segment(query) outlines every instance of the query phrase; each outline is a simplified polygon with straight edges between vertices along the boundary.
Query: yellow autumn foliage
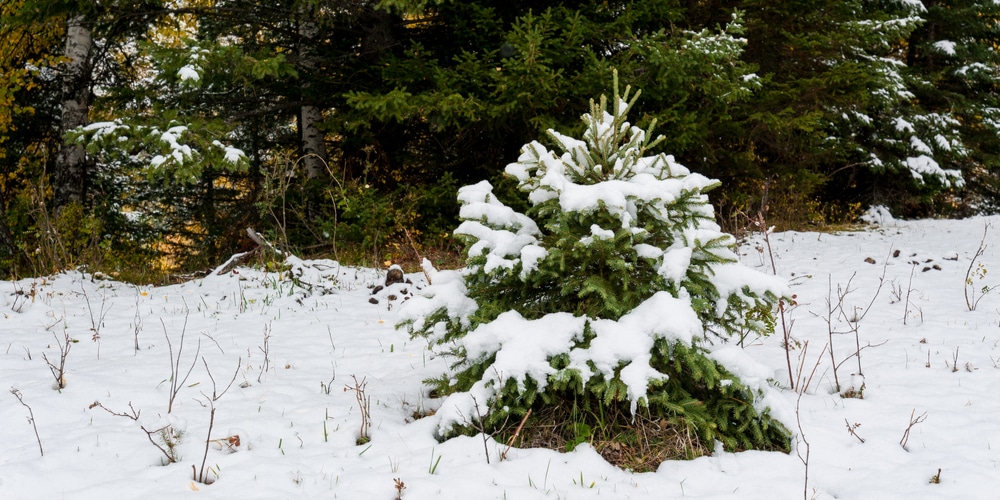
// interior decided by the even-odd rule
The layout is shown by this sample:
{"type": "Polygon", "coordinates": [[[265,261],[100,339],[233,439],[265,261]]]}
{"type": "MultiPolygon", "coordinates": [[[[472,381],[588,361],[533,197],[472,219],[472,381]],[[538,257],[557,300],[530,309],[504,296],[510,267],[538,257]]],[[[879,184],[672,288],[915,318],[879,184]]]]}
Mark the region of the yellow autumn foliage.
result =
{"type": "MultiPolygon", "coordinates": [[[[48,51],[57,46],[64,35],[64,24],[61,19],[51,18],[43,21],[28,24],[14,23],[4,23],[0,28],[0,159],[7,156],[4,144],[9,138],[8,134],[17,129],[17,118],[22,115],[34,113],[33,107],[17,102],[18,92],[29,91],[38,86],[33,77],[36,72],[45,67],[52,67],[59,63],[60,55],[48,51]]],[[[24,4],[24,0],[15,0],[0,3],[0,17],[9,19],[16,15],[24,4]]]]}

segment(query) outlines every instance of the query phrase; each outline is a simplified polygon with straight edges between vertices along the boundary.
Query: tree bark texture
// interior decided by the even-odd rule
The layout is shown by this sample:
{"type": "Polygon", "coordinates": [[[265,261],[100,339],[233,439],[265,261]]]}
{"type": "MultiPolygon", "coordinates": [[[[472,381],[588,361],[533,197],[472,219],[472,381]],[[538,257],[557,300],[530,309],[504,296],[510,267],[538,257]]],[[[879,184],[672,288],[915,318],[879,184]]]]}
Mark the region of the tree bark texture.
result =
{"type": "MultiPolygon", "coordinates": [[[[67,60],[62,67],[62,102],[60,131],[63,135],[70,130],[87,124],[90,102],[90,87],[91,77],[90,58],[92,47],[92,36],[84,15],[72,15],[67,20],[66,42],[64,54],[67,60]]],[[[54,177],[54,206],[58,208],[73,203],[82,203],[85,195],[86,168],[87,160],[84,147],[79,144],[70,144],[64,142],[56,158],[54,177]]]]}
{"type": "Polygon", "coordinates": [[[311,86],[310,79],[318,64],[313,46],[319,30],[313,18],[313,14],[307,6],[301,6],[299,10],[299,60],[300,74],[302,78],[301,90],[305,104],[300,108],[299,119],[300,149],[303,156],[302,160],[307,179],[314,179],[326,174],[328,158],[325,141],[325,135],[320,127],[323,118],[322,111],[319,107],[309,104],[311,100],[309,92],[311,86]]]}

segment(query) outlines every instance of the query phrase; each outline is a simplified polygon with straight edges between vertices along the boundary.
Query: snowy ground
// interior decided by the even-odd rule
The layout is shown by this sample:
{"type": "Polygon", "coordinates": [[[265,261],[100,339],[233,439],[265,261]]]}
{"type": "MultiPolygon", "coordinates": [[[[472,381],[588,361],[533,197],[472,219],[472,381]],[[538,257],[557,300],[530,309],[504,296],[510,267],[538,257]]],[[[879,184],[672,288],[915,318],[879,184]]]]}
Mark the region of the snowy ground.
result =
{"type": "MultiPolygon", "coordinates": [[[[656,473],[633,474],[611,467],[585,445],[566,455],[543,449],[512,449],[501,462],[502,444],[464,437],[439,444],[433,437],[434,417],[414,421],[412,415],[436,408],[421,387],[421,379],[441,373],[447,360],[431,358],[423,343],[393,329],[400,307],[369,303],[371,288],[384,278],[377,271],[342,267],[331,261],[306,262],[301,280],[315,285],[311,293],[283,276],[247,269],[168,287],[138,287],[70,273],[0,285],[0,499],[206,498],[396,498],[399,479],[402,499],[537,498],[802,498],[806,468],[796,453],[719,453],[692,461],[664,463],[656,473]],[[143,432],[168,425],[180,432],[177,463],[161,466],[164,456],[143,432]],[[362,422],[354,378],[370,399],[371,442],[356,446],[362,422]],[[43,355],[58,366],[65,333],[72,340],[65,362],[65,388],[59,390],[43,355]],[[180,382],[190,369],[189,379],[171,390],[171,353],[180,382]],[[212,484],[192,481],[192,473],[203,471],[212,484]],[[211,422],[211,443],[202,465],[211,422]]],[[[777,272],[791,281],[799,305],[790,311],[793,374],[818,369],[802,399],[791,389],[781,335],[746,341],[746,352],[773,369],[775,384],[783,387],[776,412],[791,415],[803,457],[809,442],[808,498],[997,498],[1000,475],[1000,288],[984,296],[974,312],[965,305],[965,276],[989,222],[986,252],[975,261],[990,273],[974,281],[975,289],[1000,284],[1000,217],[950,221],[891,221],[863,232],[832,234],[787,232],[770,235],[777,272]],[[858,327],[865,398],[845,398],[837,393],[828,350],[816,361],[828,342],[828,308],[840,305],[859,322],[832,321],[839,332],[858,327]],[[841,302],[837,289],[851,290],[841,302]],[[794,420],[797,401],[801,428],[794,420]]],[[[842,390],[860,385],[854,333],[834,335],[833,344],[842,390]]],[[[761,239],[743,247],[743,263],[770,273],[771,264],[761,239]]]]}

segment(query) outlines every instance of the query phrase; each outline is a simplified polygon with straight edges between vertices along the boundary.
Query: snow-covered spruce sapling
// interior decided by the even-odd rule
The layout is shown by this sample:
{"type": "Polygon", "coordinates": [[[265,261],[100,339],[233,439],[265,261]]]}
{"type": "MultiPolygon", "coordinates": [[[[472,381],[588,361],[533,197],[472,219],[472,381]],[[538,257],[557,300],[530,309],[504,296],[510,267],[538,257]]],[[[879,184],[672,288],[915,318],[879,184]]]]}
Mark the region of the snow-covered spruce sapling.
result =
{"type": "Polygon", "coordinates": [[[467,265],[459,271],[433,271],[434,283],[406,304],[401,319],[412,335],[425,337],[434,349],[455,359],[451,369],[433,382],[438,393],[448,395],[437,413],[442,437],[469,430],[467,417],[483,414],[483,428],[496,430],[534,410],[537,419],[521,432],[547,427],[574,414],[589,426],[602,425],[610,436],[629,429],[638,420],[661,423],[708,444],[720,440],[727,449],[788,449],[789,432],[759,401],[771,370],[757,364],[729,341],[743,331],[773,333],[775,304],[790,293],[782,280],[738,265],[731,235],[721,232],[705,192],[719,183],[693,173],[665,154],[646,155],[659,140],[650,140],[645,129],[630,125],[625,117],[637,98],[619,94],[616,82],[614,102],[591,102],[591,112],[582,116],[586,129],[581,140],[549,130],[558,154],[535,140],[524,146],[518,161],[506,167],[531,207],[523,214],[502,203],[487,181],[460,189],[462,223],[454,233],[467,244],[467,265]]]}

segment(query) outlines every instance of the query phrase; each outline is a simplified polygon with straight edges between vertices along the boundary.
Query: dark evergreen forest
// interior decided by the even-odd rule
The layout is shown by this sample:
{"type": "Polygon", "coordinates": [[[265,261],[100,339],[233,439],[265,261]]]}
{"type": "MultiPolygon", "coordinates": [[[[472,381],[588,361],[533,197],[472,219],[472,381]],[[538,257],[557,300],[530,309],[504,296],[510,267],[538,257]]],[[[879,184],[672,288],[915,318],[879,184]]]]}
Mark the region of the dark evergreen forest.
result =
{"type": "Polygon", "coordinates": [[[647,0],[643,1],[403,0],[0,0],[0,274],[5,279],[83,266],[131,281],[156,282],[221,265],[233,254],[258,247],[245,230],[252,227],[279,250],[381,267],[386,261],[411,263],[419,253],[445,265],[459,253],[452,232],[458,221],[457,188],[486,179],[496,186],[495,195],[514,204],[516,184],[503,176],[504,166],[518,159],[520,147],[551,129],[582,133],[581,116],[594,96],[611,94],[614,71],[622,84],[642,91],[631,118],[665,137],[656,147],[691,170],[722,182],[711,194],[722,227],[733,234],[764,221],[780,230],[850,224],[870,205],[886,205],[897,217],[959,217],[997,211],[1000,201],[999,4],[991,0],[647,0]]]}

